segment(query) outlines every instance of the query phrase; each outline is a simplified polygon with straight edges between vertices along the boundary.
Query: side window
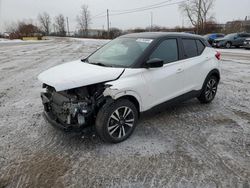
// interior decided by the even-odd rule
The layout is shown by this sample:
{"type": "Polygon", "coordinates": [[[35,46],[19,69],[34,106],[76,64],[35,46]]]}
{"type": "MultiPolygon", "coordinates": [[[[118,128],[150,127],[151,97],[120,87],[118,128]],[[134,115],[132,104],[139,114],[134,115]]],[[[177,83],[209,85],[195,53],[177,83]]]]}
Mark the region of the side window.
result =
{"type": "Polygon", "coordinates": [[[249,37],[249,34],[245,33],[246,34],[242,34],[242,36],[240,37],[245,38],[249,37]]]}
{"type": "Polygon", "coordinates": [[[193,39],[182,39],[184,49],[185,53],[185,58],[191,58],[197,56],[198,56],[198,51],[196,43],[197,42],[193,39]]]}
{"type": "Polygon", "coordinates": [[[178,60],[178,49],[177,40],[175,39],[168,39],[164,41],[155,49],[155,51],[151,54],[150,59],[157,58],[164,60],[164,64],[173,62],[178,60]]]}
{"type": "Polygon", "coordinates": [[[205,48],[204,44],[199,40],[196,40],[196,42],[198,50],[198,55],[201,55],[203,52],[205,48]]]}
{"type": "Polygon", "coordinates": [[[243,34],[239,34],[240,39],[241,38],[244,38],[246,36],[243,34]]]}

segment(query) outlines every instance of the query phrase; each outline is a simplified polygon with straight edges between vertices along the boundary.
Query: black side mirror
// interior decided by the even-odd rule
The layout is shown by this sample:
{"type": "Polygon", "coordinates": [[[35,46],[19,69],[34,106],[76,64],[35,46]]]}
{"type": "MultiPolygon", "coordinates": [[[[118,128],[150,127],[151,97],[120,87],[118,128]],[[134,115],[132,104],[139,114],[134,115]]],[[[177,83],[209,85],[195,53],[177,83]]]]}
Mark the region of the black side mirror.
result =
{"type": "Polygon", "coordinates": [[[160,59],[156,58],[155,58],[148,60],[146,63],[146,68],[156,68],[163,67],[164,61],[160,59]]]}

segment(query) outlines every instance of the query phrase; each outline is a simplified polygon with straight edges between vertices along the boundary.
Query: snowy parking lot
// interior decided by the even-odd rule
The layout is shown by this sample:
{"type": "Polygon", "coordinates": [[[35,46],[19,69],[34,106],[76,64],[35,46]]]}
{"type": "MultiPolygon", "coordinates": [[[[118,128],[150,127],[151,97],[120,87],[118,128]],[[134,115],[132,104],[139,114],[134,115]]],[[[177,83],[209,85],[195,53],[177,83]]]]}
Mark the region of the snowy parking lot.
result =
{"type": "Polygon", "coordinates": [[[36,78],[39,73],[53,66],[84,57],[106,42],[105,40],[89,40],[63,39],[58,38],[42,42],[0,42],[0,188],[5,187],[123,187],[197,187],[201,188],[210,187],[214,188],[223,187],[250,188],[250,51],[242,49],[219,50],[222,54],[222,77],[217,96],[213,103],[209,105],[202,105],[195,99],[186,102],[159,112],[142,117],[138,126],[131,138],[122,143],[114,145],[104,143],[92,133],[66,133],[51,126],[43,119],[42,114],[43,109],[40,98],[41,84],[36,78]]]}

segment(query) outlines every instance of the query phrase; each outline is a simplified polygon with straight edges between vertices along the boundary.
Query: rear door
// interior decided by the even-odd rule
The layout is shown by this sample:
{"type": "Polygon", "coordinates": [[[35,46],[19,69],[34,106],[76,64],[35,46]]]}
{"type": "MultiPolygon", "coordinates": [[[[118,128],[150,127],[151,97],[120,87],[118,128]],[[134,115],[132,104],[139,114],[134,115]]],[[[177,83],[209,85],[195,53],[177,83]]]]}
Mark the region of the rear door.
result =
{"type": "Polygon", "coordinates": [[[205,76],[208,74],[207,72],[209,64],[208,63],[212,56],[211,55],[209,50],[206,50],[206,46],[205,45],[202,41],[198,39],[194,39],[190,38],[190,39],[186,38],[182,38],[183,50],[185,60],[183,60],[185,65],[185,79],[183,83],[186,92],[200,90],[202,85],[204,81],[204,74],[205,76]]]}

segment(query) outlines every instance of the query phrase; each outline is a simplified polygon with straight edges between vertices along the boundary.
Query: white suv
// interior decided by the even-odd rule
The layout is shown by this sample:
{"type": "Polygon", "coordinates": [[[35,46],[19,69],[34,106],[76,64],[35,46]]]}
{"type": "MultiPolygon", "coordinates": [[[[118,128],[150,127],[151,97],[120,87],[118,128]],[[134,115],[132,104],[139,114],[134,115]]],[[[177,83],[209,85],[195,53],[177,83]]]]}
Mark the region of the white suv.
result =
{"type": "Polygon", "coordinates": [[[192,98],[197,97],[201,103],[209,103],[215,98],[220,77],[220,71],[219,64],[220,54],[210,47],[208,43],[200,36],[181,33],[141,33],[122,36],[110,42],[95,52],[85,59],[68,63],[54,67],[44,72],[39,75],[39,80],[43,82],[43,88],[47,88],[45,92],[41,94],[44,107],[44,114],[47,120],[52,124],[66,129],[79,128],[95,125],[95,129],[99,136],[105,141],[115,143],[123,141],[129,137],[135,129],[137,122],[140,113],[147,111],[161,104],[168,104],[173,101],[178,102],[192,98]]]}

